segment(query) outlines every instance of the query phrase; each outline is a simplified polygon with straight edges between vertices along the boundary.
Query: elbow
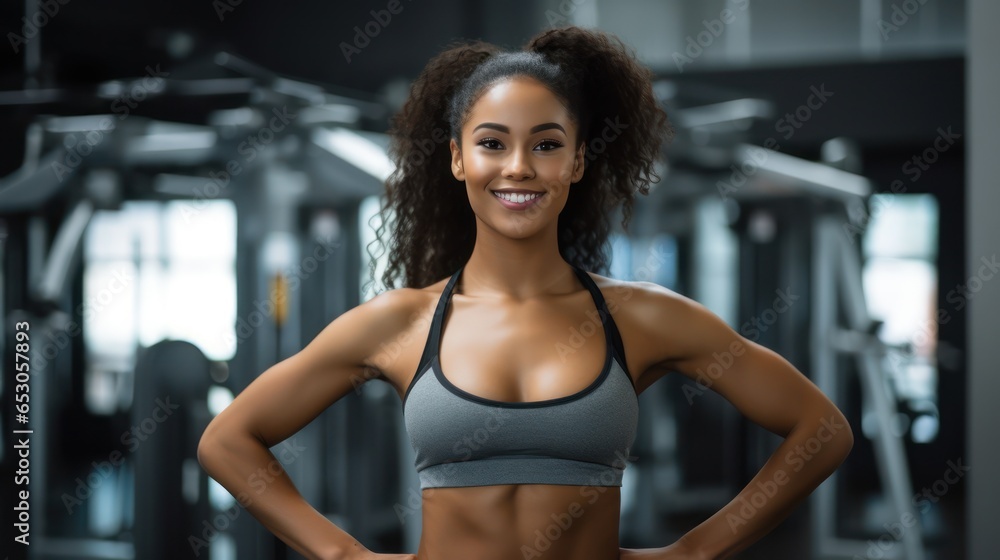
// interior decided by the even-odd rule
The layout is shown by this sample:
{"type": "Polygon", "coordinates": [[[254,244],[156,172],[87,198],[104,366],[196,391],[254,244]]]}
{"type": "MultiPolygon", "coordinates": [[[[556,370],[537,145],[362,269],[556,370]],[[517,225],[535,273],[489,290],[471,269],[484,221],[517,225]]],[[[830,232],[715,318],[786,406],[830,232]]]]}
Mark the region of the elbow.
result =
{"type": "Polygon", "coordinates": [[[832,443],[836,464],[837,468],[846,460],[853,448],[854,444],[854,433],[847,419],[839,409],[833,408],[830,417],[829,427],[832,433],[832,443]]]}
{"type": "Polygon", "coordinates": [[[817,452],[824,458],[822,470],[832,473],[837,468],[846,460],[854,446],[854,433],[847,419],[837,407],[828,404],[818,409],[822,411],[818,414],[810,414],[807,421],[804,417],[795,430],[797,443],[804,446],[813,456],[817,452]]]}
{"type": "Polygon", "coordinates": [[[200,438],[197,447],[196,454],[198,462],[207,473],[211,460],[210,456],[215,448],[208,430],[206,430],[200,438]]]}
{"type": "Polygon", "coordinates": [[[846,427],[844,436],[845,442],[845,456],[850,453],[853,447],[854,443],[854,434],[853,430],[850,425],[845,418],[844,423],[846,427]]]}
{"type": "Polygon", "coordinates": [[[197,461],[208,474],[212,475],[218,470],[220,466],[231,460],[234,454],[239,455],[245,453],[247,442],[257,441],[242,427],[229,424],[220,424],[218,416],[207,425],[199,439],[196,450],[197,461]]]}
{"type": "Polygon", "coordinates": [[[842,436],[844,440],[843,447],[843,459],[846,460],[853,448],[854,444],[854,434],[849,424],[846,420],[844,422],[846,427],[844,435],[842,436]]]}
{"type": "Polygon", "coordinates": [[[198,441],[196,454],[198,462],[205,470],[211,474],[211,469],[216,462],[215,457],[223,451],[221,441],[233,440],[229,437],[223,437],[219,435],[220,427],[217,422],[218,418],[214,418],[207,426],[198,441]]]}

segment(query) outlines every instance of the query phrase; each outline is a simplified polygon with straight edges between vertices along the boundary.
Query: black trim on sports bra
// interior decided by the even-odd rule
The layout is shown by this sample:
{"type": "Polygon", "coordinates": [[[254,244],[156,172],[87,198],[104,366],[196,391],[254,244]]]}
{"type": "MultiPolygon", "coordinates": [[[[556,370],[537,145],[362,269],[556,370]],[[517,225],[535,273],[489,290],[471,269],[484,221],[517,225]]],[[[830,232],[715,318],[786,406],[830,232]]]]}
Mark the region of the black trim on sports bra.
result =
{"type": "Polygon", "coordinates": [[[581,269],[574,266],[574,270],[576,271],[582,282],[590,291],[595,300],[595,302],[602,315],[602,324],[606,330],[610,332],[615,352],[615,356],[618,360],[619,364],[626,373],[634,387],[634,381],[631,376],[626,363],[624,347],[621,336],[613,317],[607,307],[606,302],[600,289],[588,273],[581,269]]]}
{"type": "Polygon", "coordinates": [[[460,275],[464,269],[464,264],[451,277],[444,289],[436,307],[428,337],[417,369],[404,394],[402,402],[404,407],[409,393],[418,380],[428,369],[432,370],[440,383],[451,392],[461,398],[489,406],[512,408],[531,408],[551,406],[580,399],[599,387],[610,373],[612,360],[615,359],[628,378],[634,391],[635,385],[627,367],[622,339],[601,291],[588,273],[578,267],[571,265],[581,281],[590,293],[601,318],[605,337],[605,359],[601,372],[591,384],[575,394],[539,401],[515,402],[492,400],[469,393],[451,383],[444,375],[441,367],[439,355],[444,314],[460,275]]]}

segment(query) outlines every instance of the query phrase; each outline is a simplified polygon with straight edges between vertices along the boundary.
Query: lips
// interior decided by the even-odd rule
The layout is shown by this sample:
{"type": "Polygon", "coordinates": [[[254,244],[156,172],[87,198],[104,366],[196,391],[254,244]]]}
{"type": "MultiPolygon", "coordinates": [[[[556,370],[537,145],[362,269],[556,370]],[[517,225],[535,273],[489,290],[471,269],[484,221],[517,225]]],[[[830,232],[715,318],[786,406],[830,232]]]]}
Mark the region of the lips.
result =
{"type": "Polygon", "coordinates": [[[496,200],[507,209],[516,210],[523,210],[535,204],[545,196],[544,192],[540,193],[536,191],[524,190],[501,190],[497,191],[491,191],[496,200]],[[498,193],[503,193],[514,194],[519,193],[534,194],[538,195],[531,199],[521,202],[504,200],[498,193]]]}

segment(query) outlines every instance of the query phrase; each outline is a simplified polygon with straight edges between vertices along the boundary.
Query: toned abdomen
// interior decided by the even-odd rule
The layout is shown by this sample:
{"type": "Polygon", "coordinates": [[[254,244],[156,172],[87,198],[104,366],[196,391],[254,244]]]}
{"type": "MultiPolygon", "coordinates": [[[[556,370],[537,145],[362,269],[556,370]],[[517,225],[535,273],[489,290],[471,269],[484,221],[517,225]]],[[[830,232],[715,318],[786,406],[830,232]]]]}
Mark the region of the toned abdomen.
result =
{"type": "Polygon", "coordinates": [[[619,543],[620,487],[545,485],[531,484],[452,488],[433,488],[422,491],[422,532],[418,560],[501,560],[543,558],[547,560],[617,560],[619,543]]]}

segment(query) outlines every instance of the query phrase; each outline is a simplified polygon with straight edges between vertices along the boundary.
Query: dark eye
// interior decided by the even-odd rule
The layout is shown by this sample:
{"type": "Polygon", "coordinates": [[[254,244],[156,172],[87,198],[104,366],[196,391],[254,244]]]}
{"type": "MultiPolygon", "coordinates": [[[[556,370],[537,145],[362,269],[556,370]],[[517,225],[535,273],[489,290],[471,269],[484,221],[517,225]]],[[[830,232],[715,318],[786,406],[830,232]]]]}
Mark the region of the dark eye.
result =
{"type": "Polygon", "coordinates": [[[492,138],[484,138],[477,143],[477,145],[481,145],[490,149],[496,149],[498,148],[486,146],[488,144],[495,144],[501,147],[499,140],[492,138]]]}
{"type": "Polygon", "coordinates": [[[537,146],[542,146],[546,145],[551,146],[547,149],[544,149],[540,151],[548,151],[562,146],[562,144],[558,142],[551,140],[544,140],[537,146]]]}

